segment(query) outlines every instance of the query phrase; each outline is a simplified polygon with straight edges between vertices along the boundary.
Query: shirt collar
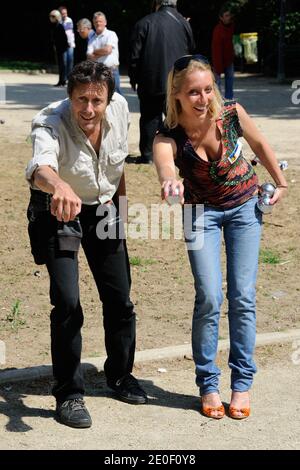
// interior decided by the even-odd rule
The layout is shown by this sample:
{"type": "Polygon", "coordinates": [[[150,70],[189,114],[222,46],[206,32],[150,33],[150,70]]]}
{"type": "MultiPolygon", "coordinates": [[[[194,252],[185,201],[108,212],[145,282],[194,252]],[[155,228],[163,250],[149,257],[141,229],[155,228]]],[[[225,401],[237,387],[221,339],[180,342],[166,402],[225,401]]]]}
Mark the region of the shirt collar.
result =
{"type": "Polygon", "coordinates": [[[103,32],[98,35],[95,31],[95,33],[97,37],[101,37],[107,30],[107,27],[105,27],[103,31],[101,31],[103,32]]]}

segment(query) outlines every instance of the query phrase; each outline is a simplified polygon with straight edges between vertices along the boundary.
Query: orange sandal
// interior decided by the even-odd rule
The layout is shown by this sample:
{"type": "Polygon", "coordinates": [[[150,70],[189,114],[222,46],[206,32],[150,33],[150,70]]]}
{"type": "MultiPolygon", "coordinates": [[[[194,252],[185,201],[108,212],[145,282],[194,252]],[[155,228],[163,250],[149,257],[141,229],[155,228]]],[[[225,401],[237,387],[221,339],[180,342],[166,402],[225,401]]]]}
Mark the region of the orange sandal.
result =
{"type": "Polygon", "coordinates": [[[242,419],[248,418],[250,414],[250,408],[236,408],[232,406],[230,406],[229,409],[229,416],[233,419],[241,420],[242,419]],[[242,413],[239,415],[237,415],[237,413],[242,413]]]}
{"type": "Polygon", "coordinates": [[[223,405],[217,406],[219,407],[215,407],[203,406],[202,404],[202,413],[207,417],[214,419],[220,419],[224,417],[225,413],[225,409],[223,405]],[[215,412],[219,412],[220,414],[217,415],[211,414],[215,412]]]}

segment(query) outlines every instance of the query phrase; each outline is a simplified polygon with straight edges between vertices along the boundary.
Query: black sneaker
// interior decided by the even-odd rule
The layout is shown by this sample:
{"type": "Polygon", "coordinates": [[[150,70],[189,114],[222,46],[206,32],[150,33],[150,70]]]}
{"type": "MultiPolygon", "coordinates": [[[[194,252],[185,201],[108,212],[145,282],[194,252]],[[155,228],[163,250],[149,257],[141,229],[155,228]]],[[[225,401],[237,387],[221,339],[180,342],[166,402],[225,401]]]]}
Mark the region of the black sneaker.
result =
{"type": "Polygon", "coordinates": [[[140,386],[137,380],[133,375],[129,374],[122,378],[118,380],[114,383],[108,381],[107,384],[110,388],[114,390],[118,398],[123,401],[130,404],[144,404],[148,402],[147,396],[144,390],[140,386]]]}
{"type": "Polygon", "coordinates": [[[139,157],[137,157],[135,161],[135,164],[141,164],[152,165],[153,163],[152,159],[147,158],[143,156],[139,157]]]}
{"type": "Polygon", "coordinates": [[[83,399],[79,398],[69,399],[57,404],[56,413],[57,418],[59,422],[68,426],[76,428],[86,428],[91,427],[92,421],[89,413],[84,403],[83,399]]]}

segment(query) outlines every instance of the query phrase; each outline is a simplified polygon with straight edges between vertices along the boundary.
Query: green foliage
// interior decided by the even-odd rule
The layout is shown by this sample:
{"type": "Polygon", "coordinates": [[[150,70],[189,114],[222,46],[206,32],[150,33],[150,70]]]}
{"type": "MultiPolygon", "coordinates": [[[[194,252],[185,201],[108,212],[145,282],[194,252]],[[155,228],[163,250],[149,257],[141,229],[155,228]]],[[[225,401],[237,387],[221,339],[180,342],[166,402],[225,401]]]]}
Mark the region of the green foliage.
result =
{"type": "Polygon", "coordinates": [[[267,264],[279,264],[281,261],[280,255],[276,252],[269,249],[261,249],[259,258],[260,262],[267,264]]]}
{"type": "Polygon", "coordinates": [[[227,2],[226,5],[228,5],[228,9],[235,15],[239,14],[242,8],[247,4],[249,0],[231,0],[227,2]]]}
{"type": "MultiPolygon", "coordinates": [[[[300,20],[300,12],[294,12],[292,13],[287,13],[285,23],[285,40],[286,44],[293,44],[300,43],[300,26],[299,28],[300,20]]],[[[274,18],[270,24],[271,29],[275,37],[278,38],[279,34],[280,26],[280,18],[274,18]]]]}
{"type": "Polygon", "coordinates": [[[44,68],[43,64],[41,63],[26,61],[19,61],[1,60],[0,63],[0,70],[6,70],[21,71],[36,70],[40,70],[44,68]]]}
{"type": "Polygon", "coordinates": [[[134,257],[129,257],[130,265],[135,266],[144,266],[151,265],[155,263],[156,263],[156,261],[152,259],[144,259],[138,256],[134,257]]]}
{"type": "MultiPolygon", "coordinates": [[[[258,0],[258,5],[257,10],[260,28],[259,28],[264,38],[264,41],[269,44],[273,44],[273,46],[278,43],[278,39],[280,27],[280,0],[267,0],[269,1],[258,0]]],[[[290,5],[290,10],[286,10],[285,21],[285,40],[286,44],[299,44],[300,40],[300,30],[299,26],[300,18],[300,13],[297,11],[292,11],[290,5]]],[[[287,1],[287,8],[289,7],[289,3],[287,1]]]]}

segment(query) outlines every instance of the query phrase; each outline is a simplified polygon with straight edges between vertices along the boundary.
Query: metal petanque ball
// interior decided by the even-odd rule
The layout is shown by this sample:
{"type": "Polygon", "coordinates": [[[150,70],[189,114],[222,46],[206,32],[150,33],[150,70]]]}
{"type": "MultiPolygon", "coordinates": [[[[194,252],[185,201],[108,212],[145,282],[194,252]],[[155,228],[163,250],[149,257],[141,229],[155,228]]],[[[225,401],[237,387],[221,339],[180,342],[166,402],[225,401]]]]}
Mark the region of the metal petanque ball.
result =
{"type": "Polygon", "coordinates": [[[262,184],[261,188],[261,192],[257,203],[257,206],[262,213],[267,214],[271,213],[273,208],[274,207],[270,204],[270,200],[274,194],[276,188],[275,187],[272,183],[267,182],[267,183],[262,184]]]}
{"type": "Polygon", "coordinates": [[[273,196],[276,188],[275,187],[272,183],[268,182],[267,182],[263,184],[262,183],[261,190],[262,194],[267,194],[271,197],[273,196]]]}
{"type": "Polygon", "coordinates": [[[175,188],[174,193],[170,187],[169,194],[166,198],[167,203],[170,205],[179,204],[181,199],[179,193],[179,187],[175,188]]]}

